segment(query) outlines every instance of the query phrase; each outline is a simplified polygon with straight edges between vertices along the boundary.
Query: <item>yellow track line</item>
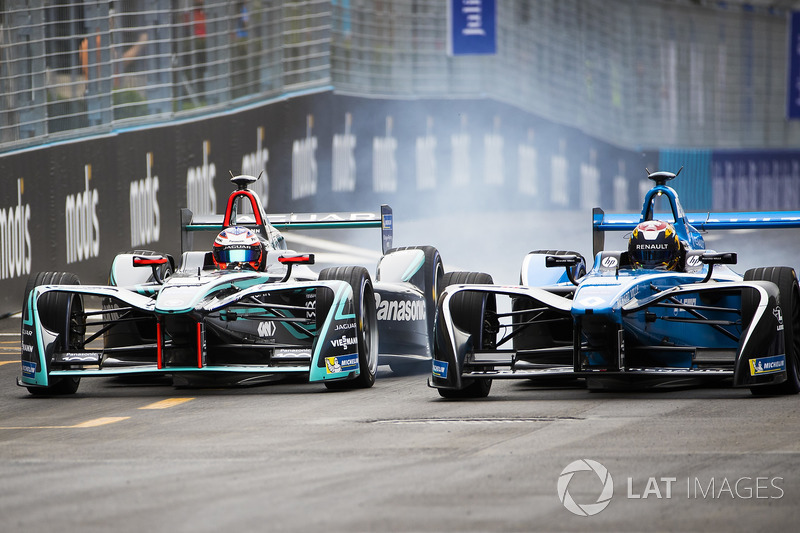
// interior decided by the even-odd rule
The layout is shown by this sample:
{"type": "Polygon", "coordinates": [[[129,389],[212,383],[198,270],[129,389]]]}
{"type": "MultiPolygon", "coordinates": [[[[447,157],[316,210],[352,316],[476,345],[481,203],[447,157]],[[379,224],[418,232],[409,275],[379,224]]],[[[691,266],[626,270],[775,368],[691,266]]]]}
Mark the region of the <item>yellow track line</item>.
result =
{"type": "Polygon", "coordinates": [[[129,419],[131,417],[102,417],[77,424],[69,426],[31,426],[9,427],[0,427],[0,429],[10,430],[31,429],[68,429],[91,428],[110,424],[129,419]]]}
{"type": "Polygon", "coordinates": [[[170,398],[164,400],[153,403],[139,408],[140,410],[153,409],[164,409],[168,408],[185,403],[196,398],[170,398]]]}

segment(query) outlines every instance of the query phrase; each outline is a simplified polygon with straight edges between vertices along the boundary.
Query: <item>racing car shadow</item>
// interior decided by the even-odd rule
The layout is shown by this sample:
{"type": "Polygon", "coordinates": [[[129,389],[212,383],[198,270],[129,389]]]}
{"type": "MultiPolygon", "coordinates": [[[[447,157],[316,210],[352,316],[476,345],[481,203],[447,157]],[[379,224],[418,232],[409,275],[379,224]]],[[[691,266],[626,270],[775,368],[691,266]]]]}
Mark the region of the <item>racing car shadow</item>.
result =
{"type": "Polygon", "coordinates": [[[740,398],[752,401],[754,397],[748,389],[735,389],[731,388],[730,380],[722,380],[718,382],[693,383],[689,382],[676,383],[642,382],[622,382],[600,388],[589,388],[584,379],[553,379],[546,381],[535,381],[531,380],[519,381],[508,384],[518,395],[518,391],[539,392],[570,391],[578,394],[573,395],[565,394],[564,398],[557,398],[561,400],[571,399],[586,400],[586,393],[614,399],[661,399],[670,400],[682,398],[691,399],[731,399],[740,398]]]}

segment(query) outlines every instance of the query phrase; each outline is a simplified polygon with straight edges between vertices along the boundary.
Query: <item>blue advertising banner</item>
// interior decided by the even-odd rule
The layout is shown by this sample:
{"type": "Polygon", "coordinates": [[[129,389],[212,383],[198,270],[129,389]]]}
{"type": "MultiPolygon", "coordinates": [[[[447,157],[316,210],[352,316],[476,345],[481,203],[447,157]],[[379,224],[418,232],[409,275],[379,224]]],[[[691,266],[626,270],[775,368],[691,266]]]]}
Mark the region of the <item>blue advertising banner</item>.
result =
{"type": "Polygon", "coordinates": [[[792,11],[790,17],[788,63],[789,72],[787,78],[787,119],[794,119],[800,118],[800,11],[792,11]]]}
{"type": "Polygon", "coordinates": [[[496,54],[496,11],[495,0],[448,0],[448,55],[463,55],[496,54]]]}

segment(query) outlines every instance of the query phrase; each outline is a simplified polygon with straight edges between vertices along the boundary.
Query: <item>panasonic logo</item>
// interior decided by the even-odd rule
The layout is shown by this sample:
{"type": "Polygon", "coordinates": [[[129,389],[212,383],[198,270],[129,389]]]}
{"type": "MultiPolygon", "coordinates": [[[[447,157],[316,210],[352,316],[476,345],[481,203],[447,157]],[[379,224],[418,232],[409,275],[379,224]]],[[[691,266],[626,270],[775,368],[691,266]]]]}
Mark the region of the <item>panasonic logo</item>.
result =
{"type": "Polygon", "coordinates": [[[378,320],[393,321],[421,321],[427,319],[425,302],[422,300],[411,301],[407,300],[383,300],[380,294],[376,293],[375,295],[378,320]]]}

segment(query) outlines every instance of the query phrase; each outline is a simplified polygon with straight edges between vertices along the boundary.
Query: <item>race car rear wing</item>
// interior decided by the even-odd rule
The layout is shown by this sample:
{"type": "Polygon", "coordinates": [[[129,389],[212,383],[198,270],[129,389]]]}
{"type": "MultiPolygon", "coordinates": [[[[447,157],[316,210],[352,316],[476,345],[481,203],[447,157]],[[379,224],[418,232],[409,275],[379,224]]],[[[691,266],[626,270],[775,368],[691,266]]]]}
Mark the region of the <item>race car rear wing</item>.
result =
{"type": "MultiPolygon", "coordinates": [[[[379,213],[363,212],[304,213],[273,214],[267,216],[270,225],[274,228],[281,230],[294,230],[360,228],[370,228],[377,227],[381,228],[382,246],[383,254],[392,247],[393,235],[393,216],[391,206],[383,204],[379,213]]],[[[201,231],[214,231],[218,232],[222,230],[224,216],[220,214],[210,215],[194,215],[188,208],[182,208],[180,213],[181,219],[181,253],[192,250],[192,232],[201,231]]],[[[256,224],[255,217],[241,214],[237,217],[237,225],[247,226],[249,223],[256,224]]]]}
{"type": "MultiPolygon", "coordinates": [[[[685,219],[690,225],[699,231],[716,230],[754,229],[772,229],[795,228],[800,227],[800,211],[776,211],[772,212],[755,212],[685,213],[685,219]]],[[[641,220],[642,214],[606,214],[598,207],[593,209],[592,223],[593,227],[593,255],[604,249],[604,233],[610,231],[632,231],[641,220]]]]}

